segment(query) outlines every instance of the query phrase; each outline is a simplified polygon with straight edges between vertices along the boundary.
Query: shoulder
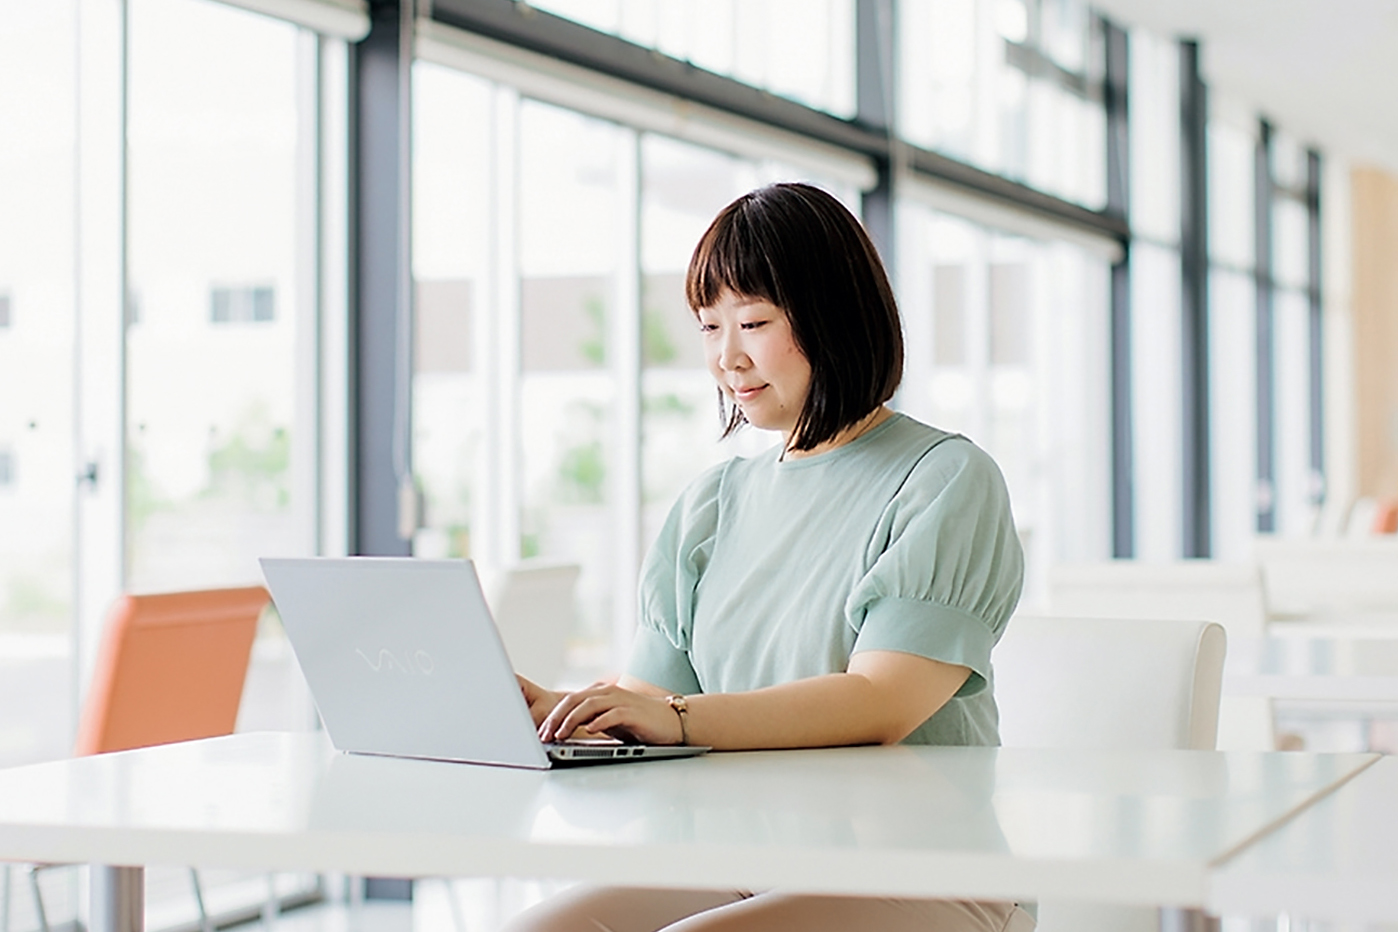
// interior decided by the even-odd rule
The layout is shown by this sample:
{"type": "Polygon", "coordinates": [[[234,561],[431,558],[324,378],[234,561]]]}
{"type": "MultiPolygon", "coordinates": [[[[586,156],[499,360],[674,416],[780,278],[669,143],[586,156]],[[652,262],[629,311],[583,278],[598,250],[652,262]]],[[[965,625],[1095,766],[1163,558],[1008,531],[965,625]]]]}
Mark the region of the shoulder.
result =
{"type": "Polygon", "coordinates": [[[692,480],[682,491],[672,507],[671,520],[683,526],[708,525],[715,521],[720,498],[735,486],[740,486],[751,477],[760,466],[763,457],[748,458],[734,457],[728,460],[709,467],[692,480]]]}
{"type": "Polygon", "coordinates": [[[907,415],[899,415],[897,424],[892,425],[888,447],[891,454],[905,457],[911,464],[910,480],[948,482],[956,478],[988,481],[999,484],[1003,483],[999,467],[988,453],[964,436],[925,424],[907,415]]]}
{"type": "Polygon", "coordinates": [[[952,520],[953,515],[976,516],[979,521],[998,514],[1008,518],[1010,511],[1009,492],[1000,469],[992,457],[968,438],[912,421],[907,431],[909,438],[902,481],[888,503],[887,516],[900,524],[923,514],[925,519],[952,520]]]}

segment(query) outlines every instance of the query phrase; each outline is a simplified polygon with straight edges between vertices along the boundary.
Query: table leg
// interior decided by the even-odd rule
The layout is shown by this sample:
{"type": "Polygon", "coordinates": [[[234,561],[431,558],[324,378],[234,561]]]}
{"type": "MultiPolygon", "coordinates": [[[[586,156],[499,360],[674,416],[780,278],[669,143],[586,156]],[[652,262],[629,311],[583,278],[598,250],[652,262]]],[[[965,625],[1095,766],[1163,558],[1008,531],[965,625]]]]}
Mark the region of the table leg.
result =
{"type": "Polygon", "coordinates": [[[102,865],[92,865],[90,873],[90,932],[144,932],[144,869],[140,867],[121,867],[102,865]]]}
{"type": "Polygon", "coordinates": [[[1210,915],[1199,909],[1171,908],[1162,907],[1159,911],[1159,927],[1162,932],[1219,932],[1221,925],[1219,918],[1210,915]]]}

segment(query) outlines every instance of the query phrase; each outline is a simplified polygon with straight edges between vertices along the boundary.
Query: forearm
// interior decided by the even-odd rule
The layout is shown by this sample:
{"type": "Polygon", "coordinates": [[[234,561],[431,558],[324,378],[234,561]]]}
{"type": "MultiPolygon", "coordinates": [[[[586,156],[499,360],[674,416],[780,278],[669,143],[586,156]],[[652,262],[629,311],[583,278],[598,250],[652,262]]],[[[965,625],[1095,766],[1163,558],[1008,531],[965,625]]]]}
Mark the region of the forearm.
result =
{"type": "Polygon", "coordinates": [[[816,677],[749,692],[688,696],[688,737],[691,744],[711,746],[720,749],[792,748],[897,743],[909,733],[882,708],[881,694],[867,678],[856,674],[842,673],[816,677]]]}
{"type": "MultiPolygon", "coordinates": [[[[871,652],[853,657],[849,672],[818,676],[747,692],[688,695],[687,734],[690,743],[724,749],[789,748],[898,743],[956,694],[970,672],[967,668],[893,652],[871,652]]],[[[623,679],[622,685],[652,695],[664,695],[664,691],[644,683],[623,679]]]]}

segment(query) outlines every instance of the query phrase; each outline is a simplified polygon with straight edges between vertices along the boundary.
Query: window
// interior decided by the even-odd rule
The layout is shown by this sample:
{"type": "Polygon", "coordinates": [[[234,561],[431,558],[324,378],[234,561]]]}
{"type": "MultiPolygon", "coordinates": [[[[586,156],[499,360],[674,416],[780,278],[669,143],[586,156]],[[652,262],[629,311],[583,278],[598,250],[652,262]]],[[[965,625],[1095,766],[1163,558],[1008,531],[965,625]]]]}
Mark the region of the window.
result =
{"type": "Polygon", "coordinates": [[[416,534],[413,551],[420,556],[469,557],[484,564],[499,564],[507,505],[482,493],[499,460],[490,451],[512,447],[499,433],[486,443],[486,426],[501,423],[486,410],[486,399],[509,397],[500,374],[499,330],[490,326],[502,304],[491,274],[498,244],[490,235],[497,210],[493,163],[494,91],[488,82],[428,63],[417,62],[413,74],[413,267],[415,294],[412,463],[424,503],[423,526],[416,534]]]}
{"type": "Polygon", "coordinates": [[[898,130],[905,139],[1094,209],[1105,205],[1105,119],[1102,84],[1105,61],[1099,27],[1085,4],[1072,0],[901,0],[897,8],[899,47],[898,130]]]}
{"type": "Polygon", "coordinates": [[[632,490],[625,486],[626,434],[635,428],[625,421],[619,398],[619,371],[623,368],[621,330],[631,312],[625,279],[636,272],[623,244],[635,241],[634,221],[626,205],[634,200],[636,139],[632,130],[526,99],[519,108],[519,197],[520,423],[522,444],[521,533],[518,556],[571,560],[581,564],[578,642],[608,654],[618,601],[630,595],[614,584],[618,547],[608,545],[627,533],[623,517],[632,490]]]}
{"type": "Polygon", "coordinates": [[[1257,330],[1255,178],[1257,122],[1248,112],[1230,107],[1226,98],[1213,98],[1208,128],[1209,193],[1209,383],[1213,556],[1218,559],[1240,561],[1251,559],[1258,512],[1257,451],[1257,330]]]}
{"type": "Polygon", "coordinates": [[[269,322],[275,320],[275,293],[273,287],[213,287],[210,291],[210,321],[215,323],[269,322]]]}
{"type": "Polygon", "coordinates": [[[136,590],[235,584],[261,580],[256,556],[307,553],[313,545],[313,503],[293,490],[294,477],[310,474],[309,465],[293,463],[297,430],[298,392],[308,391],[298,379],[296,318],[313,310],[289,298],[313,271],[297,265],[313,223],[297,210],[315,181],[302,166],[315,126],[315,97],[303,79],[318,55],[315,39],[292,24],[204,0],[132,0],[129,8],[129,286],[141,295],[140,326],[127,329],[128,515],[128,585],[136,590]]]}
{"type": "Polygon", "coordinates": [[[1009,235],[924,206],[914,196],[900,205],[898,289],[906,336],[906,372],[895,406],[922,420],[965,435],[992,454],[1005,475],[1028,564],[1023,604],[1032,607],[1043,597],[1041,574],[1053,563],[1103,559],[1109,552],[1108,476],[1107,261],[1079,247],[1009,235]]]}
{"type": "Polygon", "coordinates": [[[627,0],[621,3],[593,0],[530,0],[530,5],[714,72],[845,118],[855,115],[854,49],[855,45],[855,0],[627,0]]]}
{"type": "MultiPolygon", "coordinates": [[[[77,156],[75,138],[80,18],[92,48],[112,38],[97,17],[79,17],[77,2],[56,0],[39,4],[0,4],[0,119],[5,142],[0,143],[0,283],[0,577],[0,768],[60,758],[71,753],[75,662],[74,625],[74,382],[76,281],[75,240],[77,156]]],[[[68,904],[55,897],[50,920],[58,924],[68,904]]],[[[99,178],[87,190],[98,200],[106,192],[99,178]]],[[[100,92],[84,98],[98,109],[100,92]]]]}

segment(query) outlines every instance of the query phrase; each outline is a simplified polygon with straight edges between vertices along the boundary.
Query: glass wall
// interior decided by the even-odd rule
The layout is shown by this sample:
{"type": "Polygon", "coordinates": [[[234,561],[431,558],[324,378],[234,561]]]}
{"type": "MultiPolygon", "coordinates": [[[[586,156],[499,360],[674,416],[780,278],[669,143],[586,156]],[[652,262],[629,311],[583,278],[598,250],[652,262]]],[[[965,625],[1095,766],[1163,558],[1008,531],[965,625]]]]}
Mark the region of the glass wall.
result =
{"type": "Polygon", "coordinates": [[[1105,56],[1100,27],[1086,4],[1071,0],[900,0],[896,6],[899,68],[898,131],[909,141],[1094,209],[1105,205],[1105,119],[1102,90],[1105,56]]]}
{"type": "Polygon", "coordinates": [[[1258,513],[1257,454],[1257,300],[1255,278],[1255,153],[1257,145],[1257,121],[1215,105],[1208,127],[1210,214],[1209,244],[1210,256],[1210,408],[1212,465],[1214,556],[1225,561],[1250,560],[1258,513]]]}
{"type": "Polygon", "coordinates": [[[1307,198],[1307,152],[1300,142],[1283,130],[1273,134],[1269,153],[1273,192],[1270,214],[1273,326],[1275,500],[1277,533],[1288,536],[1307,536],[1316,530],[1324,494],[1323,476],[1314,470],[1311,461],[1310,287],[1310,228],[1307,198]]]}
{"type": "Polygon", "coordinates": [[[632,447],[624,436],[635,428],[622,422],[620,367],[624,346],[618,327],[633,305],[635,258],[627,246],[634,243],[635,133],[620,126],[526,99],[519,111],[519,246],[521,499],[520,557],[544,556],[581,563],[579,642],[609,645],[616,601],[630,596],[614,587],[616,542],[625,536],[626,499],[630,491],[616,484],[632,447]]]}
{"type": "Polygon", "coordinates": [[[425,62],[414,66],[413,200],[415,303],[413,405],[415,475],[424,497],[426,530],[418,532],[417,551],[441,557],[479,556],[482,551],[477,510],[483,507],[479,475],[486,470],[485,430],[492,399],[486,386],[493,353],[485,318],[490,314],[493,211],[492,87],[485,81],[425,62]]]}
{"type": "Polygon", "coordinates": [[[529,4],[705,69],[844,118],[855,114],[855,0],[531,0],[529,4]]]}
{"type": "MultiPolygon", "coordinates": [[[[319,68],[321,50],[339,45],[285,23],[202,0],[128,0],[124,3],[55,2],[0,5],[0,348],[0,767],[70,755],[82,693],[111,598],[119,591],[158,591],[260,581],[255,555],[315,552],[314,464],[295,452],[298,441],[315,451],[300,414],[317,401],[294,375],[314,353],[319,68]]],[[[238,728],[307,728],[314,721],[308,695],[274,619],[269,618],[254,648],[238,728]]],[[[146,903],[154,926],[194,918],[187,872],[149,872],[146,903]]],[[[80,913],[76,867],[38,874],[49,922],[65,926],[80,913]]],[[[249,891],[238,874],[222,873],[204,877],[215,910],[249,891]]],[[[28,895],[12,897],[9,920],[18,928],[35,928],[34,904],[28,895]]],[[[287,878],[277,886],[307,890],[308,878],[287,878]]],[[[267,881],[258,876],[251,899],[265,901],[267,881]]]]}
{"type": "Polygon", "coordinates": [[[261,581],[255,557],[308,551],[309,504],[293,502],[293,438],[300,425],[294,424],[297,316],[311,314],[298,287],[298,146],[315,117],[299,113],[298,57],[316,52],[292,25],[217,4],[179,0],[132,0],[130,7],[129,147],[128,462],[128,585],[142,591],[261,581]]]}
{"type": "Polygon", "coordinates": [[[0,6],[0,121],[6,141],[0,147],[0,767],[65,756],[70,749],[75,712],[72,643],[75,465],[74,442],[75,286],[76,9],[70,2],[0,6]]]}
{"type": "Polygon", "coordinates": [[[1010,235],[908,201],[901,206],[899,291],[907,338],[907,368],[896,406],[931,424],[961,433],[992,454],[1004,473],[1028,563],[1023,604],[1028,611],[1041,604],[1043,573],[1054,563],[1105,559],[1110,553],[1110,515],[1102,489],[1108,486],[1110,461],[1106,346],[1108,259],[1080,247],[1010,235]]]}
{"type": "Polygon", "coordinates": [[[1130,305],[1134,487],[1135,557],[1150,560],[1178,559],[1183,549],[1182,433],[1182,277],[1180,248],[1180,147],[1179,48],[1175,42],[1139,29],[1130,31],[1130,219],[1132,228],[1130,305]]]}

